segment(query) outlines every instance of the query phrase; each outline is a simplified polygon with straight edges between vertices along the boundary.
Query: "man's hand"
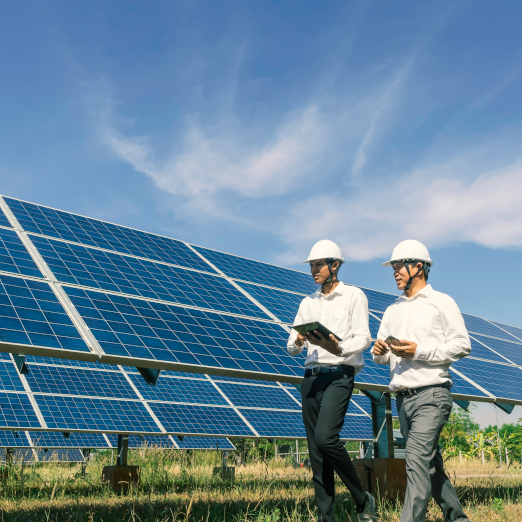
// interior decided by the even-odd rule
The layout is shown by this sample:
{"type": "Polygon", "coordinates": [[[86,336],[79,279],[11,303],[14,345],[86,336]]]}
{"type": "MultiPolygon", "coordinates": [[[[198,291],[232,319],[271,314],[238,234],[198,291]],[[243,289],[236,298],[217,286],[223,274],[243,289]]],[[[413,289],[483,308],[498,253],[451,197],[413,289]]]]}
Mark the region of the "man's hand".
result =
{"type": "Polygon", "coordinates": [[[374,354],[378,356],[384,355],[389,352],[389,347],[387,343],[385,341],[381,340],[377,340],[374,345],[372,350],[374,354]]]}
{"type": "Polygon", "coordinates": [[[339,355],[342,351],[339,346],[339,342],[332,333],[330,334],[329,339],[325,337],[317,330],[311,332],[307,332],[306,338],[310,343],[321,347],[331,353],[335,355],[339,355]]]}
{"type": "Polygon", "coordinates": [[[399,357],[406,359],[412,359],[416,352],[417,347],[417,343],[405,340],[400,340],[402,346],[391,346],[390,348],[393,354],[399,357]]]}
{"type": "Polygon", "coordinates": [[[305,336],[299,333],[298,334],[296,340],[294,341],[295,345],[299,347],[303,346],[304,342],[305,342],[306,338],[305,336]]]}

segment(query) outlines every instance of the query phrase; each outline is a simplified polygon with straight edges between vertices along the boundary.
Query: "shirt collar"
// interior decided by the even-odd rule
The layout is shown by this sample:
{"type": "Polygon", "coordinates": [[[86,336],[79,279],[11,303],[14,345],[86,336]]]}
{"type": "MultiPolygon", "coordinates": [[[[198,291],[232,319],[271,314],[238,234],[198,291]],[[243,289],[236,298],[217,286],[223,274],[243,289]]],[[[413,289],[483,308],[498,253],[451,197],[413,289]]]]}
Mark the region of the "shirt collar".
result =
{"type": "Polygon", "coordinates": [[[332,297],[337,294],[342,296],[345,287],[344,283],[341,281],[331,293],[327,295],[324,295],[322,291],[322,285],[316,292],[317,297],[326,298],[332,297]]]}
{"type": "Polygon", "coordinates": [[[411,298],[406,297],[405,293],[402,294],[398,299],[398,300],[402,300],[409,301],[414,299],[420,296],[425,297],[429,297],[433,290],[433,289],[430,283],[427,286],[422,289],[416,294],[411,298]]]}

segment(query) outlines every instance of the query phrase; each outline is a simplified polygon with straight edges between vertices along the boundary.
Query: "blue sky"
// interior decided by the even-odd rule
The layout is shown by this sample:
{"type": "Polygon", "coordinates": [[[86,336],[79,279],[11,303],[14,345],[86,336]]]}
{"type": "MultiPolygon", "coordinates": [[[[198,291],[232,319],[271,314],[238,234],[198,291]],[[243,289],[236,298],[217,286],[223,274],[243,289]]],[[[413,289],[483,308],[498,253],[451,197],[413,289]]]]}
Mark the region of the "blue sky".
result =
{"type": "Polygon", "coordinates": [[[349,261],[341,272],[347,282],[393,293],[392,274],[379,266],[397,242],[411,237],[426,242],[435,261],[431,279],[435,287],[454,296],[463,311],[520,326],[522,219],[522,97],[522,42],[519,25],[522,9],[520,2],[308,1],[251,2],[243,1],[73,2],[67,1],[6,3],[0,23],[1,64],[0,101],[0,176],[3,194],[155,232],[213,248],[298,269],[314,241],[325,237],[339,242],[349,261]]]}

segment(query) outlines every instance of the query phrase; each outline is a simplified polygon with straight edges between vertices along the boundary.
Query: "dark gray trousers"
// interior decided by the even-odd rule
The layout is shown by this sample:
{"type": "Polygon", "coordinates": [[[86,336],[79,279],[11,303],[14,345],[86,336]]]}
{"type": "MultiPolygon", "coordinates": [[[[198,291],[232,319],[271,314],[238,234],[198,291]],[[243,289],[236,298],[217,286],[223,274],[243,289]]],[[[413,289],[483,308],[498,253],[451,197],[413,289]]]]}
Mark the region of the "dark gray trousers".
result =
{"type": "Polygon", "coordinates": [[[303,421],[306,429],[310,459],[312,467],[316,501],[320,522],[335,522],[335,503],[334,470],[352,494],[357,505],[363,504],[366,499],[364,487],[339,436],[354,386],[353,368],[348,367],[345,371],[326,373],[304,378],[301,388],[303,421]]]}
{"type": "Polygon", "coordinates": [[[445,473],[442,458],[439,449],[439,438],[442,430],[450,415],[453,403],[451,393],[448,388],[436,387],[427,389],[412,397],[397,398],[397,406],[399,414],[401,432],[406,441],[406,453],[407,487],[403,509],[400,522],[420,522],[424,521],[431,494],[440,507],[444,515],[445,522],[470,522],[464,512],[450,480],[445,473]]]}

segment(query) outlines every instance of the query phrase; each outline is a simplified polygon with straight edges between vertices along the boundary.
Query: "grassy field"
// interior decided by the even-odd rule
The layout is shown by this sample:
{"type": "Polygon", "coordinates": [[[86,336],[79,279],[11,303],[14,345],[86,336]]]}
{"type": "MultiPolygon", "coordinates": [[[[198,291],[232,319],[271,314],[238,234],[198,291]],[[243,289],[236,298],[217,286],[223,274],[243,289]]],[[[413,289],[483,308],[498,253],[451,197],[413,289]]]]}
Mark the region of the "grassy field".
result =
{"type": "MultiPolygon", "coordinates": [[[[102,466],[110,463],[110,452],[97,454],[95,461],[89,461],[84,477],[81,465],[47,463],[22,467],[18,464],[12,466],[0,484],[0,520],[18,522],[83,521],[88,522],[145,521],[162,522],[183,521],[206,522],[226,520],[241,522],[277,522],[282,521],[311,522],[316,520],[310,471],[295,468],[287,462],[263,461],[236,467],[236,480],[228,483],[212,476],[212,467],[221,464],[218,452],[186,452],[162,450],[130,451],[130,464],[141,465],[141,482],[125,496],[116,495],[101,482],[102,466]]],[[[522,520],[522,469],[517,463],[501,470],[493,463],[451,461],[446,464],[471,521],[511,521],[522,520]]],[[[353,505],[344,487],[339,483],[337,501],[337,519],[341,522],[355,520],[353,505]]],[[[399,522],[400,506],[379,504],[380,521],[399,522]]],[[[432,501],[427,519],[432,522],[443,520],[437,506],[432,501]]]]}

